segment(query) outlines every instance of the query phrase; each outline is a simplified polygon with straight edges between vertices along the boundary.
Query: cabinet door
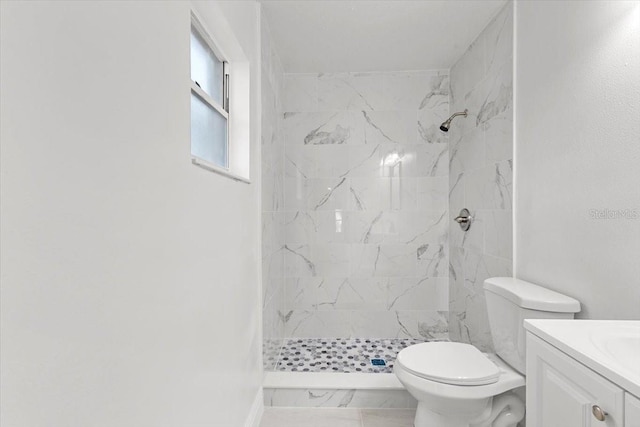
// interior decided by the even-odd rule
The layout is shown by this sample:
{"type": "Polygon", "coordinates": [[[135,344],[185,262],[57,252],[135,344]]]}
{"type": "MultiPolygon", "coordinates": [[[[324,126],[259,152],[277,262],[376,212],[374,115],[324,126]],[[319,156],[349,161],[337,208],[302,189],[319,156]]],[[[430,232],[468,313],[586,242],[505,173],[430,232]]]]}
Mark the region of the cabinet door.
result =
{"type": "Polygon", "coordinates": [[[640,427],[640,400],[634,396],[628,393],[625,393],[625,427],[640,427]]]}
{"type": "Polygon", "coordinates": [[[623,417],[624,393],[622,389],[531,333],[527,333],[527,427],[623,427],[623,417]],[[607,413],[604,421],[598,421],[591,412],[595,404],[607,413]]]}

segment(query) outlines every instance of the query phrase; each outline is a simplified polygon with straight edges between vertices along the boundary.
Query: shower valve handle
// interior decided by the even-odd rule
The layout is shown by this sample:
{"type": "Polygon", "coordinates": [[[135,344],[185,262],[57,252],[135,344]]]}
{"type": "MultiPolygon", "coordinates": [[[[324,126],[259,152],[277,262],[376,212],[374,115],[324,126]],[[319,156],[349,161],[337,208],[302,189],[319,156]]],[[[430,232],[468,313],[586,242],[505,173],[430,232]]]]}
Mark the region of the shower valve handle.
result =
{"type": "Polygon", "coordinates": [[[455,221],[459,223],[466,223],[470,221],[470,217],[466,216],[459,216],[455,218],[455,221]]]}
{"type": "Polygon", "coordinates": [[[465,208],[461,210],[458,216],[454,218],[454,222],[455,220],[460,226],[463,231],[468,231],[470,227],[472,219],[473,219],[471,215],[469,210],[465,208]]]}

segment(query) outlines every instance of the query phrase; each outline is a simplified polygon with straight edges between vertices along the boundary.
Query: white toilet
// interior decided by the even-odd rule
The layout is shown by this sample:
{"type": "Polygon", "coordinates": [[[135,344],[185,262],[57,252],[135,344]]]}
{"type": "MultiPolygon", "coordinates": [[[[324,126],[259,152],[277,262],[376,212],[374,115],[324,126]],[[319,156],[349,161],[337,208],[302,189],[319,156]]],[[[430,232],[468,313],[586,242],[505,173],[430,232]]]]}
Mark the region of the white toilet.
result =
{"type": "Polygon", "coordinates": [[[523,325],[524,319],[571,319],[580,309],[580,304],[577,300],[519,279],[504,277],[486,279],[484,287],[491,331],[496,354],[486,354],[469,344],[450,342],[428,342],[407,347],[398,354],[394,369],[396,376],[418,403],[414,426],[419,427],[514,427],[525,415],[525,403],[512,391],[525,385],[525,331],[523,325]]]}

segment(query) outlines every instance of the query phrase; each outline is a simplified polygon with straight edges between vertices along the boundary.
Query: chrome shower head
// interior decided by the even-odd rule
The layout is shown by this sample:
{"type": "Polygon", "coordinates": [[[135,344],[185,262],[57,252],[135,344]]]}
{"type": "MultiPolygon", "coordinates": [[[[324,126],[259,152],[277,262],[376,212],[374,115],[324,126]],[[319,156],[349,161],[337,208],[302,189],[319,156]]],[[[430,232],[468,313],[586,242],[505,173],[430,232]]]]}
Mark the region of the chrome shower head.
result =
{"type": "Polygon", "coordinates": [[[451,115],[446,121],[441,124],[440,129],[440,130],[444,132],[448,132],[450,127],[450,125],[453,119],[454,118],[461,115],[467,118],[468,112],[467,108],[462,112],[458,112],[451,115]]]}

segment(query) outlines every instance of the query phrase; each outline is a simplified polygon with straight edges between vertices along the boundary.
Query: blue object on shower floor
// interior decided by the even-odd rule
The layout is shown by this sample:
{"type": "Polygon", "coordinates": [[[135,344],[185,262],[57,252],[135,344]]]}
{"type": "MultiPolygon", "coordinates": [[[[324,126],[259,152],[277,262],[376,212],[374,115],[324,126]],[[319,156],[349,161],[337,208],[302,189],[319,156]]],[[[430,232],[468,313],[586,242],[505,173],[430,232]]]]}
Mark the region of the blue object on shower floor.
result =
{"type": "Polygon", "coordinates": [[[386,366],[386,363],[384,359],[375,358],[370,360],[371,365],[378,367],[378,366],[382,367],[386,366]]]}

